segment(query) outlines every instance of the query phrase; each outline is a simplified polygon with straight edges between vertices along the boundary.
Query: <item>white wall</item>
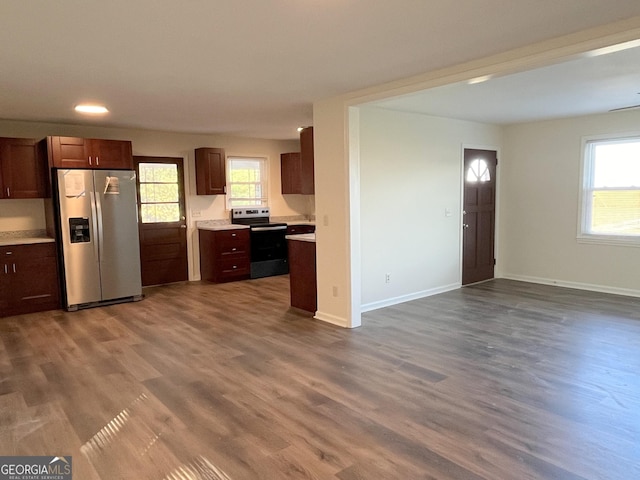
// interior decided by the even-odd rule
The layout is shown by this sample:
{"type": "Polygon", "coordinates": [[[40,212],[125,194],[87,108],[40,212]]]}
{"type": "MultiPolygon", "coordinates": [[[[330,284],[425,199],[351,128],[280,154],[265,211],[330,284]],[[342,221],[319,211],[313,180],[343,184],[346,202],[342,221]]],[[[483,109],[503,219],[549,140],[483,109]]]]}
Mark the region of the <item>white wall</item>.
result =
{"type": "MultiPolygon", "coordinates": [[[[314,213],[314,196],[292,195],[282,196],[280,176],[280,153],[299,151],[299,140],[280,141],[216,135],[200,135],[142,130],[25,122],[0,120],[0,136],[7,137],[43,138],[49,135],[60,135],[110,139],[132,140],[133,155],[179,157],[184,158],[186,202],[188,231],[188,247],[190,280],[200,279],[199,266],[198,238],[195,222],[199,220],[220,219],[229,219],[224,196],[195,196],[194,149],[200,147],[215,147],[224,148],[227,155],[264,156],[268,158],[269,172],[269,202],[273,216],[309,215],[314,213]],[[193,217],[193,211],[200,211],[201,217],[193,217]]],[[[43,201],[39,200],[1,200],[0,205],[0,231],[44,229],[43,201]]]]}
{"type": "Polygon", "coordinates": [[[635,295],[640,295],[640,247],[583,244],[577,243],[577,235],[582,137],[586,136],[640,131],[640,111],[624,112],[514,125],[505,128],[504,147],[501,165],[501,227],[499,231],[501,263],[504,277],[635,295]]]}
{"type": "Polygon", "coordinates": [[[360,154],[362,301],[364,311],[459,287],[461,283],[461,186],[463,146],[480,146],[499,149],[501,142],[501,128],[497,126],[367,107],[360,108],[360,154]],[[390,274],[391,281],[387,284],[384,276],[390,274]],[[451,211],[451,216],[444,215],[446,210],[451,211]]]}

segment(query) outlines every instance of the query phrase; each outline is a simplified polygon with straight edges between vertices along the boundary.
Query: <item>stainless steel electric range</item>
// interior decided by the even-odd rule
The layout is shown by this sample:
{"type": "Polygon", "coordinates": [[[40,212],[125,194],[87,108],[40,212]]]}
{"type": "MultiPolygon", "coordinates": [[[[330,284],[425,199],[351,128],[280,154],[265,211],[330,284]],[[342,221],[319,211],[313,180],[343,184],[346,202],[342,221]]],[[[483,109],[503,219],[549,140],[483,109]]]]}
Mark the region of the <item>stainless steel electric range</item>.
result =
{"type": "Polygon", "coordinates": [[[270,223],[270,212],[268,207],[244,207],[231,209],[231,223],[250,226],[250,258],[250,278],[258,278],[289,273],[287,245],[286,241],[287,223],[270,223]]]}

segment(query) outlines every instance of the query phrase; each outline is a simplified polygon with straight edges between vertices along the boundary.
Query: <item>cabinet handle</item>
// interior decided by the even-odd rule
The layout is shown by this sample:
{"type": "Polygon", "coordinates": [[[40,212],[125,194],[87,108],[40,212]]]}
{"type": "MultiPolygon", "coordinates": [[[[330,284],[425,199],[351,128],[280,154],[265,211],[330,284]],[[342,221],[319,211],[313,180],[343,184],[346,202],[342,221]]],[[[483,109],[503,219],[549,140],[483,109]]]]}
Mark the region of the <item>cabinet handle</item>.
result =
{"type": "Polygon", "coordinates": [[[231,251],[235,251],[238,249],[234,247],[234,249],[233,247],[231,251]]]}
{"type": "Polygon", "coordinates": [[[4,266],[4,273],[7,274],[8,274],[8,267],[6,263],[4,266]]]}
{"type": "Polygon", "coordinates": [[[236,237],[238,235],[236,233],[232,233],[231,235],[232,237],[236,237]]]}
{"type": "Polygon", "coordinates": [[[237,269],[238,268],[237,265],[233,265],[233,269],[237,269]]]}
{"type": "Polygon", "coordinates": [[[99,166],[99,158],[100,157],[96,156],[96,166],[99,166]]]}
{"type": "Polygon", "coordinates": [[[7,187],[7,197],[10,197],[10,187],[7,187]]]}
{"type": "Polygon", "coordinates": [[[92,163],[92,158],[93,157],[89,156],[89,164],[91,167],[92,163]]]}
{"type": "Polygon", "coordinates": [[[15,263],[11,264],[13,265],[13,272],[15,275],[16,271],[16,265],[15,263]]]}

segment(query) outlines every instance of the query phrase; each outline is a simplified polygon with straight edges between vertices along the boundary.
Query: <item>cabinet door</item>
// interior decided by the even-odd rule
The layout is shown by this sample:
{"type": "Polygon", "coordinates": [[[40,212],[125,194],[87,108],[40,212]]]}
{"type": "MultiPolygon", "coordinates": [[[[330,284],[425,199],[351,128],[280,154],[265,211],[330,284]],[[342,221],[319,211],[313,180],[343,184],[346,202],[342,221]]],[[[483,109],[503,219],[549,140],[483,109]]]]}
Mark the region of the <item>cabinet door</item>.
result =
{"type": "Polygon", "coordinates": [[[11,264],[7,262],[6,254],[7,248],[0,248],[0,317],[6,316],[8,315],[9,299],[10,294],[9,291],[9,277],[10,271],[9,269],[11,264]]]}
{"type": "Polygon", "coordinates": [[[92,168],[107,169],[123,169],[132,170],[133,166],[132,145],[130,141],[92,139],[90,142],[90,163],[92,168]]]}
{"type": "Polygon", "coordinates": [[[197,148],[195,152],[197,195],[219,195],[226,194],[226,161],[224,149],[216,148],[197,148]]]}
{"type": "Polygon", "coordinates": [[[89,143],[85,138],[71,137],[65,137],[55,136],[53,137],[48,137],[48,141],[49,159],[50,165],[61,168],[89,168],[89,158],[90,148],[89,143]]]}
{"type": "Polygon", "coordinates": [[[301,150],[300,154],[301,162],[301,194],[314,194],[314,152],[313,131],[313,127],[305,127],[300,134],[300,144],[301,150]]]}
{"type": "Polygon", "coordinates": [[[55,244],[47,243],[48,244],[21,245],[5,249],[2,261],[3,273],[7,272],[5,276],[8,300],[5,309],[5,314],[14,315],[59,308],[59,292],[56,257],[55,244]]]}
{"type": "Polygon", "coordinates": [[[281,194],[298,194],[302,193],[301,170],[300,152],[294,152],[292,153],[287,153],[281,154],[281,194]]]}
{"type": "Polygon", "coordinates": [[[0,138],[0,159],[2,191],[0,198],[43,198],[47,196],[46,181],[46,159],[40,155],[37,143],[35,139],[9,138],[0,138]]]}

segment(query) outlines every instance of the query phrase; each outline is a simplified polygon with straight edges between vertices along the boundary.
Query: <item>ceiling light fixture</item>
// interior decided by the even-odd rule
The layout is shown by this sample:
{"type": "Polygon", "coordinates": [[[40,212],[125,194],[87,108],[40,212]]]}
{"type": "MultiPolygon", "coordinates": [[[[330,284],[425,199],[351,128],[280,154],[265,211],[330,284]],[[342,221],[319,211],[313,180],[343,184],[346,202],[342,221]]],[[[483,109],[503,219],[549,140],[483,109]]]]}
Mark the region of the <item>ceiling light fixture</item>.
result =
{"type": "Polygon", "coordinates": [[[473,78],[467,81],[468,84],[471,85],[480,83],[484,83],[492,78],[492,75],[483,75],[485,76],[481,76],[473,78]]]}
{"type": "Polygon", "coordinates": [[[586,53],[586,57],[594,57],[614,53],[625,50],[633,48],[640,46],[640,38],[639,40],[635,40],[597,49],[586,53]]]}
{"type": "Polygon", "coordinates": [[[104,114],[110,112],[105,106],[99,105],[81,104],[74,107],[75,111],[80,113],[93,114],[104,114]]]}

